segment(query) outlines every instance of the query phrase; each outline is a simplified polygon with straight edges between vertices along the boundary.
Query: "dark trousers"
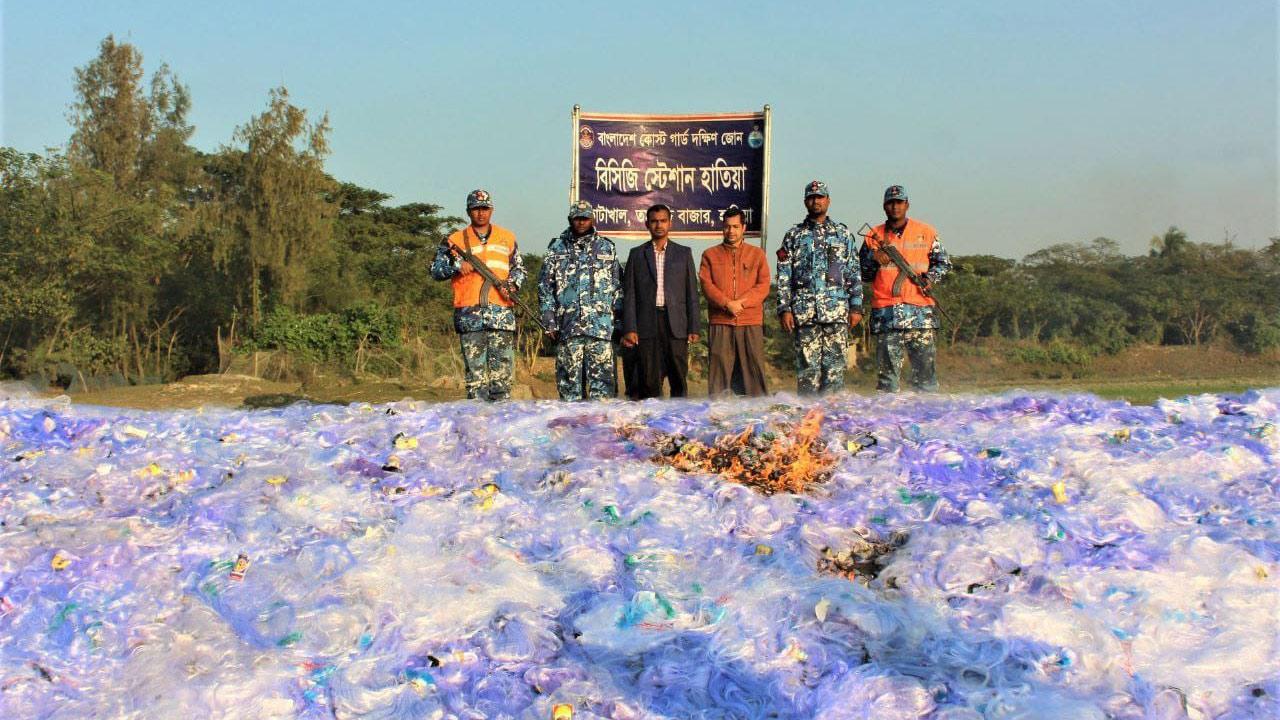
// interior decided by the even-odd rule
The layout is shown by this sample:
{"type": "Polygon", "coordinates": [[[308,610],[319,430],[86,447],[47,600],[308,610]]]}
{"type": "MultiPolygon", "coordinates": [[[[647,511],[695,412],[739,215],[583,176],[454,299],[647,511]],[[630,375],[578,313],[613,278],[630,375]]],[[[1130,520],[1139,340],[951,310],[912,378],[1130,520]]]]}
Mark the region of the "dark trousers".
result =
{"type": "Polygon", "coordinates": [[[708,330],[709,357],[708,380],[708,394],[714,396],[729,390],[738,395],[761,396],[768,394],[764,370],[763,327],[759,325],[751,326],[735,326],[720,324],[711,324],[708,330]]]}
{"type": "Polygon", "coordinates": [[[667,381],[672,398],[687,397],[688,337],[677,338],[671,335],[665,309],[657,310],[659,335],[649,338],[641,338],[637,347],[638,371],[640,380],[639,399],[662,397],[663,378],[667,381]]]}
{"type": "Polygon", "coordinates": [[[623,346],[617,351],[622,361],[622,371],[626,397],[631,400],[639,400],[642,383],[639,371],[638,347],[628,348],[623,346]]]}

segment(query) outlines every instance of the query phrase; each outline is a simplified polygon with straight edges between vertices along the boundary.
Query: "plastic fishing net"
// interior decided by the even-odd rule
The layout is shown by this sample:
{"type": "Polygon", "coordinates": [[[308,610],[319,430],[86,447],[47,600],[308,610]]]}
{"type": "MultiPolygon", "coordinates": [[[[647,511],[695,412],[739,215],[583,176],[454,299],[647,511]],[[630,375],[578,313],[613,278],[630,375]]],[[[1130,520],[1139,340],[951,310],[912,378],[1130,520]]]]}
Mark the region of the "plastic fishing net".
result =
{"type": "Polygon", "coordinates": [[[141,412],[80,406],[8,393],[0,415],[0,717],[489,718],[894,718],[1268,718],[1280,716],[1280,492],[1280,389],[1228,397],[1204,395],[1139,408],[1090,396],[856,397],[703,402],[307,405],[264,411],[141,412]]]}

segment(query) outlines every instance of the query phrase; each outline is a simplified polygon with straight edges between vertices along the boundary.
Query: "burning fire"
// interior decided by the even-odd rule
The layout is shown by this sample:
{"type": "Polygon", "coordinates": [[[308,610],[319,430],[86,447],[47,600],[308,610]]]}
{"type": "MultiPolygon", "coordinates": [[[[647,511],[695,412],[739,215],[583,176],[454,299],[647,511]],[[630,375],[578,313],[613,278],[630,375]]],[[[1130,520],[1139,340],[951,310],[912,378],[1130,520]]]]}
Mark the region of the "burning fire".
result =
{"type": "Polygon", "coordinates": [[[758,430],[756,425],[750,425],[740,432],[719,435],[708,442],[680,435],[660,434],[648,428],[634,425],[621,428],[619,432],[628,439],[646,444],[659,451],[654,460],[683,471],[716,473],[726,480],[743,484],[767,494],[782,492],[801,493],[829,477],[836,460],[821,435],[823,416],[821,408],[812,408],[795,427],[773,426],[758,430]]]}

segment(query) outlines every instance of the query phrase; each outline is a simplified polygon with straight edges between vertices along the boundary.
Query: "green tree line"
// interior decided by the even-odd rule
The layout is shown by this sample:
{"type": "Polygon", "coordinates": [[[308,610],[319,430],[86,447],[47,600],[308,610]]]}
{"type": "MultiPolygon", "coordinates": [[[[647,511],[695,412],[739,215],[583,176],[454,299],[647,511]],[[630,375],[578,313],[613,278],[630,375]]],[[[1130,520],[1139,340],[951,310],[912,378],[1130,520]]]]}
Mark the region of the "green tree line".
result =
{"type": "MultiPolygon", "coordinates": [[[[68,112],[72,133],[64,148],[36,153],[0,147],[0,377],[88,375],[136,383],[224,369],[236,354],[269,349],[297,363],[336,366],[356,374],[429,377],[456,369],[448,284],[431,281],[427,269],[436,247],[460,219],[443,215],[439,206],[423,202],[389,205],[390,195],[327,175],[329,120],[295,106],[283,86],[270,92],[260,113],[251,116],[213,153],[191,147],[190,91],[166,65],[146,79],[139,49],[108,36],[92,59],[74,73],[75,100],[68,112]]],[[[1141,257],[1124,257],[1110,239],[1050,247],[1016,261],[990,256],[962,256],[938,293],[953,320],[942,331],[947,344],[1002,338],[1034,345],[1068,345],[1080,353],[1114,352],[1132,343],[1195,344],[1227,341],[1246,353],[1280,348],[1280,237],[1261,250],[1194,242],[1172,227],[1141,257]]],[[[539,353],[539,335],[525,319],[518,339],[524,357],[539,353]]],[[[525,255],[531,277],[536,277],[541,257],[525,255]]],[[[521,294],[534,305],[532,281],[521,294]]],[[[786,353],[775,329],[770,343],[786,353]]]]}
{"type": "Polygon", "coordinates": [[[1271,238],[1266,248],[1254,250],[1238,247],[1232,242],[1194,243],[1177,227],[1152,238],[1147,255],[1124,256],[1112,239],[1098,238],[1090,242],[1055,245],[1033,253],[1017,262],[992,256],[962,256],[956,259],[955,272],[939,287],[938,296],[953,320],[943,329],[948,344],[996,338],[1043,343],[1069,343],[1088,353],[1115,353],[1133,344],[1194,345],[1226,341],[1243,352],[1258,353],[1280,348],[1280,238],[1271,238]]]}
{"type": "Polygon", "coordinates": [[[285,87],[270,92],[264,109],[237,128],[229,142],[211,154],[192,148],[189,89],[163,64],[147,81],[138,49],[107,36],[90,62],[75,71],[75,101],[68,114],[73,131],[65,148],[40,154],[0,148],[0,375],[56,375],[59,367],[135,381],[219,369],[232,351],[284,348],[303,361],[361,361],[361,370],[415,371],[432,362],[438,345],[431,337],[450,332],[448,288],[429,279],[426,269],[434,249],[458,219],[442,215],[438,206],[423,202],[388,206],[389,194],[338,181],[325,173],[329,128],[326,116],[315,118],[293,104],[285,87]]]}

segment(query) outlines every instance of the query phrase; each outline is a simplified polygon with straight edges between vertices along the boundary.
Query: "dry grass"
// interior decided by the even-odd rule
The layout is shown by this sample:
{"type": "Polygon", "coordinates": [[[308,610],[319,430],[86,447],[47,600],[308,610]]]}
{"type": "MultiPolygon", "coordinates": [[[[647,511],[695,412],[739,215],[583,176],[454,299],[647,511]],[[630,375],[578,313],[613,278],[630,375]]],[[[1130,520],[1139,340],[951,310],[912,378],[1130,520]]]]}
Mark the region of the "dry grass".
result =
{"type": "MultiPolygon", "coordinates": [[[[241,406],[247,399],[274,396],[282,402],[291,398],[325,402],[386,402],[411,397],[432,402],[463,399],[462,362],[456,339],[439,336],[411,339],[409,360],[394,366],[392,377],[352,377],[350,373],[299,368],[277,352],[238,357],[223,375],[190,376],[170,384],[120,387],[73,395],[75,402],[155,409],[197,407],[201,405],[241,406]]],[[[1246,356],[1216,347],[1140,347],[1094,361],[1090,377],[1071,379],[1036,378],[1028,369],[1010,361],[996,348],[978,346],[961,352],[941,351],[939,358],[939,376],[943,392],[984,393],[1021,388],[1036,392],[1089,392],[1139,403],[1199,393],[1237,392],[1248,388],[1280,386],[1280,356],[1246,356]]],[[[555,398],[554,358],[525,354],[517,360],[516,397],[555,398]]],[[[874,364],[861,357],[860,368],[849,372],[847,386],[853,393],[874,394],[874,364]]],[[[787,368],[768,368],[772,392],[795,392],[794,374],[787,368]]],[[[690,372],[690,396],[705,395],[705,378],[690,372]]],[[[376,366],[376,352],[370,354],[367,366],[376,366]]]]}

